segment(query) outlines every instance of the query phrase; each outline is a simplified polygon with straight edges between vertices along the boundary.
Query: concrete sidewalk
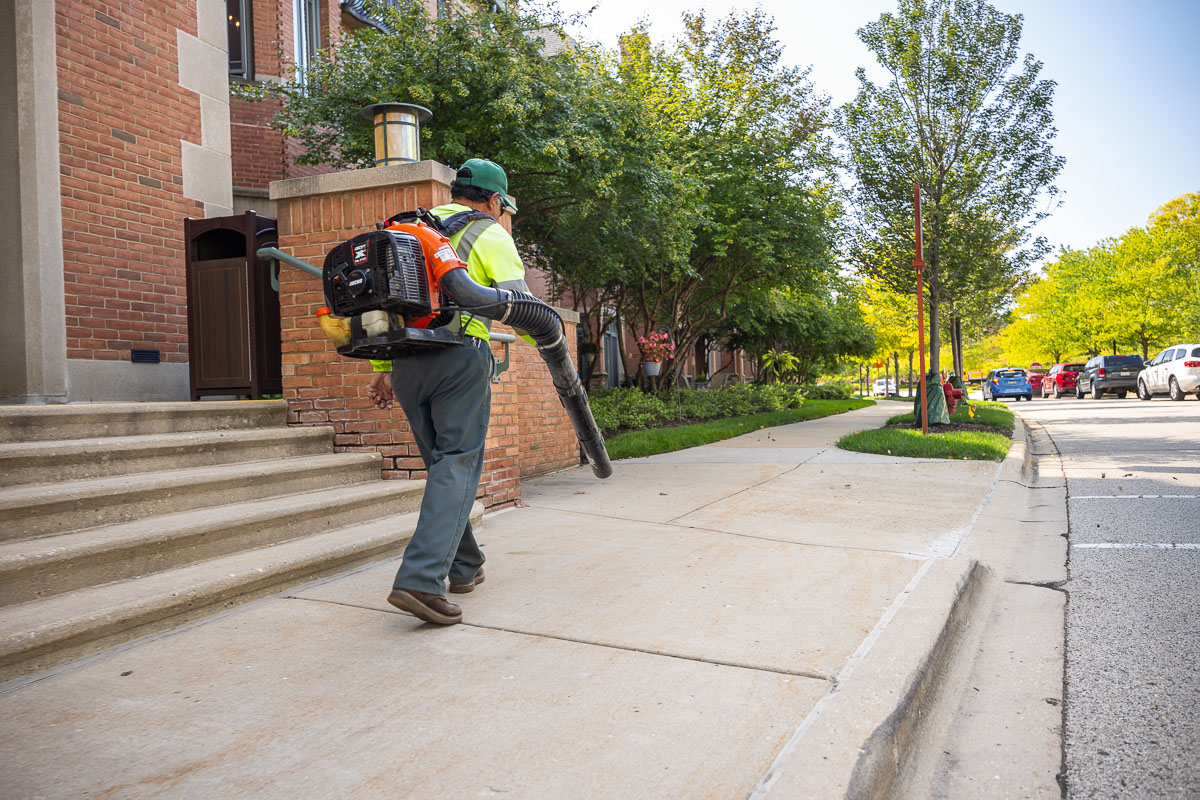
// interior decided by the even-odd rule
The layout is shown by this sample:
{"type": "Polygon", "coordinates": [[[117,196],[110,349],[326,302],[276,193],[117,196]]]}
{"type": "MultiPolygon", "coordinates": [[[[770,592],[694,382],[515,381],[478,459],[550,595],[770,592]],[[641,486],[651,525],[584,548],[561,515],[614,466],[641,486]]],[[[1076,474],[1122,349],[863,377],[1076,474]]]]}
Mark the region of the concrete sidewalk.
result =
{"type": "Polygon", "coordinates": [[[843,415],[755,432],[716,444],[661,456],[617,462],[612,479],[598,482],[586,467],[526,482],[523,507],[486,517],[480,537],[488,557],[486,584],[460,598],[465,623],[447,629],[426,625],[386,604],[394,559],[106,653],[63,670],[7,685],[0,697],[0,785],[6,798],[44,797],[551,798],[839,797],[853,794],[875,755],[883,758],[898,718],[979,567],[959,551],[998,482],[998,464],[877,457],[840,451],[831,446],[844,433],[877,426],[902,408],[881,403],[843,415]]]}

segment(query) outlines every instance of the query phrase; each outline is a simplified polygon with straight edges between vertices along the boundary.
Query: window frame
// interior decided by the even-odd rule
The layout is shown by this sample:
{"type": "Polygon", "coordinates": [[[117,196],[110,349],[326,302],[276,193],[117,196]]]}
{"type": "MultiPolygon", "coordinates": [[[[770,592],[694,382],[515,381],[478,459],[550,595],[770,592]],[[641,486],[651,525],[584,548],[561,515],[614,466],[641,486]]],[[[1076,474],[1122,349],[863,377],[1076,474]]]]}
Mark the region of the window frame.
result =
{"type": "Polygon", "coordinates": [[[241,46],[242,50],[241,71],[234,71],[227,39],[227,58],[230,78],[236,82],[251,82],[255,81],[254,60],[253,7],[251,0],[225,0],[227,35],[228,33],[229,9],[231,5],[236,5],[238,9],[241,46]]]}
{"type": "Polygon", "coordinates": [[[307,71],[313,57],[321,47],[321,0],[293,0],[292,6],[293,18],[293,60],[296,70],[296,80],[299,85],[305,86],[307,82],[307,71]]]}

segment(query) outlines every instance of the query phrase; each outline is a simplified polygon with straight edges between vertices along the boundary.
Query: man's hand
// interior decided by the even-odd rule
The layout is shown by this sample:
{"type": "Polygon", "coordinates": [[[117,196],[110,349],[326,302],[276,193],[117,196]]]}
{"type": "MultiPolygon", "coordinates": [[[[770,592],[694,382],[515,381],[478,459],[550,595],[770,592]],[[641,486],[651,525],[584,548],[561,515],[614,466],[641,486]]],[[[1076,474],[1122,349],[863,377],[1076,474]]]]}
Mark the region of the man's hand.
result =
{"type": "Polygon", "coordinates": [[[374,372],[370,381],[366,392],[377,408],[392,409],[394,401],[394,395],[391,383],[391,373],[385,372],[374,372]]]}

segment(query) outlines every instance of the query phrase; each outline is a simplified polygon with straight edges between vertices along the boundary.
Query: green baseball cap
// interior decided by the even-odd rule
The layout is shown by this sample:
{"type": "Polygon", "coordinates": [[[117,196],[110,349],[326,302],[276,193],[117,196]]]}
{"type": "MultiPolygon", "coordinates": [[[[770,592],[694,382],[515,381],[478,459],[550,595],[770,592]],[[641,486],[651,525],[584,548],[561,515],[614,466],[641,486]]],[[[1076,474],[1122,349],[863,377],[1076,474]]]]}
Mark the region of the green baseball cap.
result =
{"type": "Polygon", "coordinates": [[[466,186],[474,186],[485,190],[500,193],[501,205],[513,213],[517,213],[517,206],[513,200],[508,194],[508,185],[506,173],[501,166],[492,161],[478,158],[473,158],[466,161],[457,171],[455,180],[459,183],[466,186]]]}

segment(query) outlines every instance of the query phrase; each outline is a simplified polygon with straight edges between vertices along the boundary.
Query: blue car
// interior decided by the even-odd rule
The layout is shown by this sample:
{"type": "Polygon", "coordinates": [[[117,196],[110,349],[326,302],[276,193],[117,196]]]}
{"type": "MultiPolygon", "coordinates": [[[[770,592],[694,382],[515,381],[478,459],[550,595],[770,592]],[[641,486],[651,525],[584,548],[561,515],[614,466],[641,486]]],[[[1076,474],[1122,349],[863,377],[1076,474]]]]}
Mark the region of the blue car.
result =
{"type": "Polygon", "coordinates": [[[982,390],[984,400],[997,400],[1004,397],[1016,397],[1019,401],[1022,397],[1031,402],[1033,394],[1032,385],[1029,377],[1025,370],[1017,368],[1003,368],[992,370],[984,380],[982,390]]]}

